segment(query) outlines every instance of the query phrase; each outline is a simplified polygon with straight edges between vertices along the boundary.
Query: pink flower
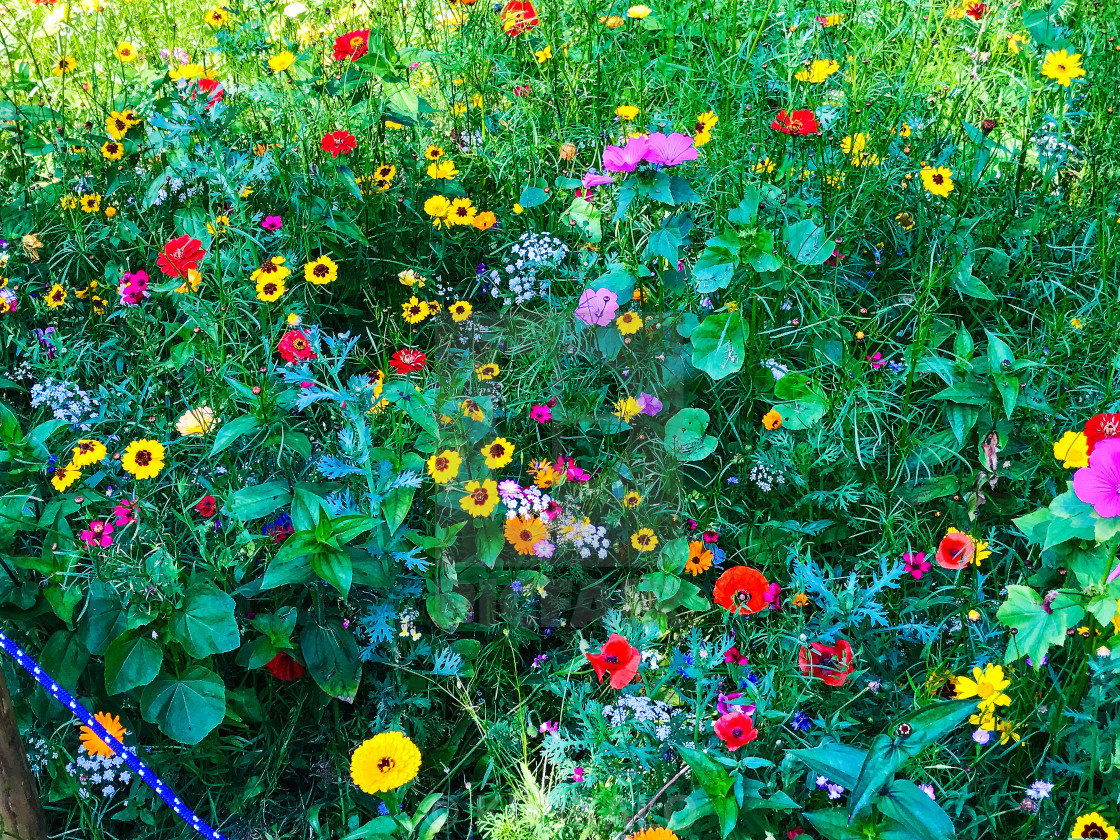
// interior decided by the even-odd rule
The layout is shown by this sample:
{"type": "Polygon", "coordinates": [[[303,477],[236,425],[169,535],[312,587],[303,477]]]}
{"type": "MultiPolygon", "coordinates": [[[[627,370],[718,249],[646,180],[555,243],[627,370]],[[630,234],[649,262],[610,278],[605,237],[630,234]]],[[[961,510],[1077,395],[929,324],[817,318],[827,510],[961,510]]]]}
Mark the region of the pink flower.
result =
{"type": "MultiPolygon", "coordinates": [[[[724,662],[729,664],[746,665],[749,661],[747,657],[742,655],[738,649],[733,646],[723,653],[724,662]]],[[[734,695],[738,696],[742,695],[734,695]]]]}
{"type": "Polygon", "coordinates": [[[582,183],[582,188],[592,188],[598,186],[608,185],[614,183],[614,178],[610,176],[589,171],[583,176],[582,183]]]}
{"type": "Polygon", "coordinates": [[[83,530],[80,534],[80,538],[90,547],[107,547],[111,545],[113,541],[111,535],[114,529],[112,525],[102,520],[95,520],[90,522],[89,527],[83,530]]]}
{"type": "Polygon", "coordinates": [[[553,557],[556,548],[555,544],[548,540],[542,540],[533,545],[533,554],[539,558],[548,559],[553,557]]]}
{"type": "Polygon", "coordinates": [[[605,288],[594,290],[585,290],[582,294],[575,312],[576,318],[587,325],[608,326],[614,319],[618,309],[617,293],[605,288]]]}
{"type": "Polygon", "coordinates": [[[667,135],[656,131],[648,137],[648,150],[645,156],[645,160],[652,163],[667,166],[675,166],[683,162],[696,160],[699,153],[691,137],[677,132],[667,135]]]}
{"type": "Polygon", "coordinates": [[[283,225],[282,217],[275,215],[269,215],[264,218],[261,223],[262,228],[269,231],[275,231],[281,229],[283,225]]]}
{"type": "Polygon", "coordinates": [[[780,598],[782,587],[776,583],[770,583],[764,593],[764,601],[768,604],[770,609],[781,609],[780,598]]]}
{"type": "Polygon", "coordinates": [[[549,406],[540,404],[534,404],[531,409],[530,413],[530,417],[538,423],[545,424],[552,420],[552,414],[549,406]]]}
{"type": "Polygon", "coordinates": [[[1089,466],[1076,471],[1073,478],[1073,487],[1075,494],[1082,502],[1092,505],[1096,513],[1103,518],[1111,518],[1120,516],[1120,439],[1108,438],[1097,443],[1089,457],[1089,466]]]}
{"type": "Polygon", "coordinates": [[[649,148],[649,141],[643,137],[630,137],[627,142],[625,148],[612,145],[607,146],[602,157],[604,169],[615,172],[631,172],[635,170],[638,164],[644,160],[649,148]]]}
{"type": "Polygon", "coordinates": [[[656,416],[663,408],[663,403],[653,395],[643,392],[638,395],[637,401],[642,413],[647,416],[656,416]]]}
{"type": "Polygon", "coordinates": [[[752,715],[756,708],[755,704],[740,706],[730,702],[744,696],[742,692],[736,692],[727,694],[719,693],[717,700],[717,711],[721,716],[729,714],[734,710],[740,711],[745,714],[752,715]]]}
{"type": "Polygon", "coordinates": [[[149,277],[146,271],[141,270],[136,272],[124,272],[118,287],[121,305],[136,305],[151,295],[148,289],[149,277]]]}
{"type": "Polygon", "coordinates": [[[926,554],[923,552],[914,553],[906,552],[902,557],[904,564],[904,570],[912,575],[913,579],[920,580],[925,572],[929,571],[931,565],[926,559],[926,554]]]}
{"type": "Polygon", "coordinates": [[[116,517],[114,525],[119,528],[127,526],[137,521],[138,502],[135,500],[122,500],[115,505],[111,514],[116,517]]]}
{"type": "Polygon", "coordinates": [[[866,356],[866,361],[870,362],[872,370],[877,370],[883,367],[885,363],[882,360],[882,353],[877,351],[873,354],[866,356]]]}
{"type": "Polygon", "coordinates": [[[573,782],[584,782],[584,768],[578,765],[573,772],[573,782]]]}

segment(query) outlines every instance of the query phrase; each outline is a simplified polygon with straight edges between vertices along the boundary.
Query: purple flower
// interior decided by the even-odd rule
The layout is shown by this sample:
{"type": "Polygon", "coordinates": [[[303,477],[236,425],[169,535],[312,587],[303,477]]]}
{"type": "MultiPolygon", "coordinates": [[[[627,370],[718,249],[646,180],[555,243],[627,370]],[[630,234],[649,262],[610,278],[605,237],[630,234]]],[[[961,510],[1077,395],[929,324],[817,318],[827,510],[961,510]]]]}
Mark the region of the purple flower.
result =
{"type": "Polygon", "coordinates": [[[926,559],[926,554],[923,552],[912,553],[908,552],[902,555],[904,563],[904,571],[911,574],[914,579],[920,580],[925,572],[930,571],[931,565],[926,559]]]}
{"type": "Polygon", "coordinates": [[[933,786],[928,784],[923,784],[918,786],[920,790],[921,790],[928,795],[930,799],[936,801],[936,795],[933,786]]]}
{"type": "Polygon", "coordinates": [[[650,135],[648,141],[648,150],[645,156],[645,161],[666,166],[675,166],[686,161],[696,160],[698,156],[698,149],[694,147],[692,138],[686,135],[675,132],[667,136],[662,133],[658,132],[650,135]]]}
{"type": "Polygon", "coordinates": [[[582,182],[582,187],[586,189],[614,183],[614,178],[610,176],[596,173],[592,171],[588,171],[583,177],[582,182]]]}
{"type": "Polygon", "coordinates": [[[730,713],[732,709],[731,701],[742,697],[744,693],[738,692],[726,694],[720,693],[717,699],[717,711],[722,716],[730,713]]]}
{"type": "Polygon", "coordinates": [[[642,413],[648,416],[656,416],[663,408],[663,403],[654,396],[644,392],[638,395],[637,401],[642,413]]]}
{"type": "Polygon", "coordinates": [[[1039,801],[1043,799],[1048,798],[1054,786],[1052,783],[1040,780],[1036,780],[1026,791],[1027,796],[1034,800],[1039,801]]]}
{"type": "Polygon", "coordinates": [[[576,318],[587,325],[607,326],[613,321],[618,309],[617,293],[605,288],[594,290],[585,290],[582,294],[575,312],[576,318]]]}
{"type": "Polygon", "coordinates": [[[554,543],[546,539],[538,542],[534,544],[533,549],[534,555],[540,558],[549,559],[553,557],[556,547],[554,543]]]}
{"type": "Polygon", "coordinates": [[[982,729],[978,729],[973,732],[972,738],[974,742],[980,745],[987,745],[991,739],[991,734],[986,730],[982,729]]]}
{"type": "Polygon", "coordinates": [[[262,228],[269,231],[275,231],[281,229],[283,225],[282,217],[275,215],[270,215],[265,217],[261,223],[262,228]]]}
{"type": "Polygon", "coordinates": [[[1089,457],[1089,466],[1077,470],[1073,478],[1073,487],[1075,494],[1082,502],[1092,505],[1096,513],[1103,518],[1110,518],[1120,516],[1120,439],[1108,438],[1097,443],[1089,457]]]}
{"type": "Polygon", "coordinates": [[[838,800],[845,791],[845,789],[842,785],[830,783],[826,787],[828,795],[828,799],[832,801],[838,800]]]}
{"type": "Polygon", "coordinates": [[[602,155],[604,169],[615,172],[631,172],[635,170],[638,164],[644,160],[649,149],[649,141],[644,137],[630,137],[627,142],[625,148],[612,145],[607,146],[602,155]]]}

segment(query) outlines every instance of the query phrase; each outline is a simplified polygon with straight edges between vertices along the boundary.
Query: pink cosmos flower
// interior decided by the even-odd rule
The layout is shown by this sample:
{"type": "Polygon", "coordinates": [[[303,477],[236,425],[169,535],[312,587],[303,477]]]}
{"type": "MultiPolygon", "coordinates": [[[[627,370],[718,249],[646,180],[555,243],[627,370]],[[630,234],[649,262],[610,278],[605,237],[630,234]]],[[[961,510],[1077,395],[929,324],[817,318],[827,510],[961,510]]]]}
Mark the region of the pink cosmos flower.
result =
{"type": "Polygon", "coordinates": [[[630,137],[624,148],[613,145],[607,146],[602,155],[604,169],[614,172],[631,172],[635,170],[638,164],[644,160],[649,149],[649,141],[644,137],[630,137]]]}
{"type": "Polygon", "coordinates": [[[141,270],[136,272],[125,272],[122,277],[118,289],[121,305],[136,305],[151,296],[148,290],[149,277],[146,271],[141,270]]]}
{"type": "Polygon", "coordinates": [[[582,183],[582,187],[587,189],[599,186],[608,185],[614,183],[614,178],[604,174],[600,174],[589,171],[583,176],[582,183]]]}
{"type": "Polygon", "coordinates": [[[930,571],[931,565],[926,559],[926,554],[923,552],[912,553],[908,552],[902,555],[905,572],[910,573],[914,579],[920,580],[925,572],[930,571]]]}
{"type": "Polygon", "coordinates": [[[1082,502],[1092,505],[1096,513],[1103,518],[1111,518],[1120,516],[1120,438],[1108,438],[1097,443],[1089,457],[1089,466],[1076,470],[1073,479],[1073,487],[1075,494],[1082,502]]]}
{"type": "Polygon", "coordinates": [[[669,135],[658,132],[654,132],[648,137],[648,150],[645,156],[645,161],[666,166],[675,166],[683,162],[696,160],[699,153],[698,149],[693,145],[693,139],[687,135],[675,132],[669,135]]]}
{"type": "Polygon", "coordinates": [[[582,294],[575,312],[576,318],[587,325],[608,326],[614,319],[618,309],[617,293],[605,288],[594,290],[585,290],[582,294]]]}
{"type": "Polygon", "coordinates": [[[107,547],[112,545],[113,539],[111,535],[114,529],[112,525],[107,522],[100,520],[95,520],[90,522],[89,527],[83,530],[80,534],[80,538],[90,547],[107,547]]]}

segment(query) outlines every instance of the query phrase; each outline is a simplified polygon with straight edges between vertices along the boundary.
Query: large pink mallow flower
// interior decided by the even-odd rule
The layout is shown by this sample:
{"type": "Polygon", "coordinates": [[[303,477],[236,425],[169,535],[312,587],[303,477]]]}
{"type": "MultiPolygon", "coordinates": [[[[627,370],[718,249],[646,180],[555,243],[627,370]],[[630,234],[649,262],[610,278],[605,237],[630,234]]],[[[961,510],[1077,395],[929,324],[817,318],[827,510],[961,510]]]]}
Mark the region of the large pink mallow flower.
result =
{"type": "Polygon", "coordinates": [[[644,137],[630,137],[624,148],[612,145],[606,147],[603,153],[602,160],[604,169],[615,172],[631,172],[635,170],[638,164],[644,160],[649,149],[649,141],[644,137]]]}
{"type": "Polygon", "coordinates": [[[594,290],[585,290],[582,294],[575,312],[576,318],[587,325],[607,326],[613,321],[618,309],[617,293],[605,288],[594,290]]]}
{"type": "Polygon", "coordinates": [[[1095,512],[1103,518],[1120,517],[1120,439],[1110,438],[1098,443],[1089,457],[1089,466],[1076,470],[1073,479],[1073,489],[1078,499],[1093,506],[1095,512]]]}
{"type": "Polygon", "coordinates": [[[698,149],[693,145],[693,139],[687,135],[675,132],[668,135],[658,132],[649,135],[648,142],[648,150],[645,156],[645,161],[666,166],[675,166],[683,162],[696,160],[699,153],[698,149]]]}

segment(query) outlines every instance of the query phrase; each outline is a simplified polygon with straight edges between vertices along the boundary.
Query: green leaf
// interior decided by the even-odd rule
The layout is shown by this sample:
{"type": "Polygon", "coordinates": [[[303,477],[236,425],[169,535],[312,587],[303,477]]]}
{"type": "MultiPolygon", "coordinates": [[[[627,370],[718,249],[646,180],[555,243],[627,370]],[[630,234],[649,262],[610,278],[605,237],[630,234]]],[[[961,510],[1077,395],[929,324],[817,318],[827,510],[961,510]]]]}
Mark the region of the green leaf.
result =
{"type": "Polygon", "coordinates": [[[447,592],[445,593],[438,593],[427,598],[426,603],[428,612],[433,621],[443,630],[450,632],[465,620],[470,611],[470,604],[466,597],[456,592],[447,592]]]}
{"type": "Polygon", "coordinates": [[[1050,604],[1050,613],[1043,609],[1043,598],[1029,587],[1010,584],[1007,588],[1007,599],[997,611],[997,619],[1017,631],[1009,640],[1005,658],[1005,662],[1012,662],[1024,656],[1030,656],[1035,670],[1041,669],[1043,658],[1051,646],[1064,644],[1067,630],[1074,626],[1084,615],[1084,610],[1079,601],[1061,591],[1050,604]]]}
{"type": "Polygon", "coordinates": [[[682,582],[680,578],[673,574],[658,571],[645,574],[639,583],[638,590],[642,592],[648,592],[654,595],[658,602],[666,601],[676,596],[680,589],[682,582]]]}
{"type": "Polygon", "coordinates": [[[141,628],[118,637],[109,646],[105,653],[105,680],[106,690],[111,694],[117,694],[150,684],[158,675],[163,662],[163,651],[161,645],[151,637],[151,631],[141,628]]]}
{"type": "Polygon", "coordinates": [[[265,517],[276,510],[289,504],[292,499],[287,482],[275,481],[243,488],[231,494],[228,498],[226,507],[232,516],[243,521],[265,517]]]}
{"type": "Polygon", "coordinates": [[[309,563],[312,570],[323,580],[331,585],[346,599],[349,593],[353,577],[353,564],[348,554],[343,549],[321,546],[310,553],[309,563]]]}
{"type": "Polygon", "coordinates": [[[743,226],[752,225],[756,219],[761,198],[761,194],[757,185],[752,184],[747,187],[743,198],[737,207],[729,212],[728,219],[731,223],[743,226]]]}
{"type": "Polygon", "coordinates": [[[897,746],[889,735],[881,734],[873,739],[866,758],[861,768],[855,785],[852,789],[849,810],[849,822],[870,806],[872,800],[877,797],[890,781],[906,756],[897,746]]]}
{"type": "Polygon", "coordinates": [[[876,804],[880,812],[903,825],[910,831],[923,840],[947,840],[954,835],[955,831],[952,821],[944,811],[924,792],[910,781],[898,778],[890,784],[884,795],[876,804]]]}
{"type": "Polygon", "coordinates": [[[742,369],[745,359],[746,325],[738,311],[714,314],[707,317],[695,328],[691,336],[693,366],[707,373],[714,380],[720,380],[742,369]]]}
{"type": "Polygon", "coordinates": [[[179,678],[165,671],[145,689],[141,697],[141,709],[144,719],[157,725],[165,735],[185,745],[196,745],[224,720],[226,707],[224,685],[219,675],[200,665],[194,665],[179,678]]]}
{"type": "Polygon", "coordinates": [[[197,659],[234,650],[240,645],[240,635],[235,616],[235,603],[232,597],[211,584],[195,583],[188,587],[182,607],[172,615],[169,626],[171,634],[181,643],[188,654],[197,659]]]}
{"type": "Polygon", "coordinates": [[[301,651],[306,665],[314,680],[326,694],[353,703],[361,680],[361,664],[358,646],[353,633],[343,627],[339,619],[328,619],[325,625],[307,625],[301,634],[300,641],[301,651]]]}
{"type": "Polygon", "coordinates": [[[693,461],[702,460],[714,451],[718,443],[716,437],[704,434],[710,420],[708,413],[700,408],[686,408],[681,410],[670,419],[665,427],[665,446],[672,456],[680,461],[693,461]]]}
{"type": "Polygon", "coordinates": [[[897,721],[890,733],[897,734],[898,728],[904,724],[910,726],[910,734],[906,736],[897,736],[897,743],[900,749],[909,756],[914,756],[927,745],[941,740],[966,720],[976,709],[976,700],[949,700],[944,702],[938,702],[910,714],[897,721]]]}
{"type": "Polygon", "coordinates": [[[695,781],[708,795],[713,802],[724,797],[731,789],[733,782],[726,769],[721,766],[705,753],[695,748],[680,745],[676,747],[678,753],[690,767],[695,781]]]}
{"type": "Polygon", "coordinates": [[[91,656],[83,647],[75,634],[66,630],[58,630],[52,635],[43,649],[39,659],[44,669],[51,674],[53,679],[70,693],[76,693],[77,683],[91,656]]]}
{"type": "Polygon", "coordinates": [[[668,829],[675,832],[690,826],[698,820],[714,814],[711,799],[703,789],[695,787],[684,800],[684,807],[674,810],[667,824],[668,829]]]}
{"type": "Polygon", "coordinates": [[[836,808],[830,809],[812,812],[806,812],[804,815],[811,825],[815,829],[828,840],[864,840],[869,835],[849,826],[843,810],[836,808]]]}
{"type": "Polygon", "coordinates": [[[805,265],[820,265],[827,261],[833,252],[835,247],[832,239],[827,236],[823,227],[810,219],[806,219],[785,227],[785,239],[788,243],[789,254],[799,263],[805,265]]]}
{"type": "Polygon", "coordinates": [[[403,523],[409,513],[416,491],[416,487],[398,487],[391,491],[382,501],[381,508],[391,533],[395,532],[403,523]]]}
{"type": "Polygon", "coordinates": [[[849,789],[854,788],[863,764],[867,756],[867,751],[836,742],[826,742],[814,748],[791,750],[787,753],[805,764],[814,772],[827,777],[849,789]]]}
{"type": "Polygon", "coordinates": [[[531,185],[524,187],[517,202],[524,208],[528,209],[542,205],[548,200],[548,194],[540,187],[531,185]]]}
{"type": "Polygon", "coordinates": [[[281,548],[269,563],[261,582],[261,590],[269,590],[279,586],[295,584],[300,585],[310,583],[316,575],[311,567],[309,557],[315,547],[314,536],[306,532],[298,532],[287,539],[281,548]]]}
{"type": "Polygon", "coordinates": [[[644,261],[656,256],[662,256],[671,263],[675,265],[678,259],[678,249],[683,240],[678,228],[670,225],[659,228],[651,233],[642,254],[644,261]]]}
{"type": "Polygon", "coordinates": [[[112,586],[95,579],[89,585],[89,593],[83,621],[79,626],[78,635],[88,651],[95,655],[103,655],[110,642],[126,630],[126,615],[119,597],[112,586]]]}
{"type": "Polygon", "coordinates": [[[692,276],[696,283],[697,292],[705,294],[724,288],[729,285],[733,278],[738,259],[735,253],[721,244],[716,244],[719,240],[711,239],[693,267],[692,276]]]}

